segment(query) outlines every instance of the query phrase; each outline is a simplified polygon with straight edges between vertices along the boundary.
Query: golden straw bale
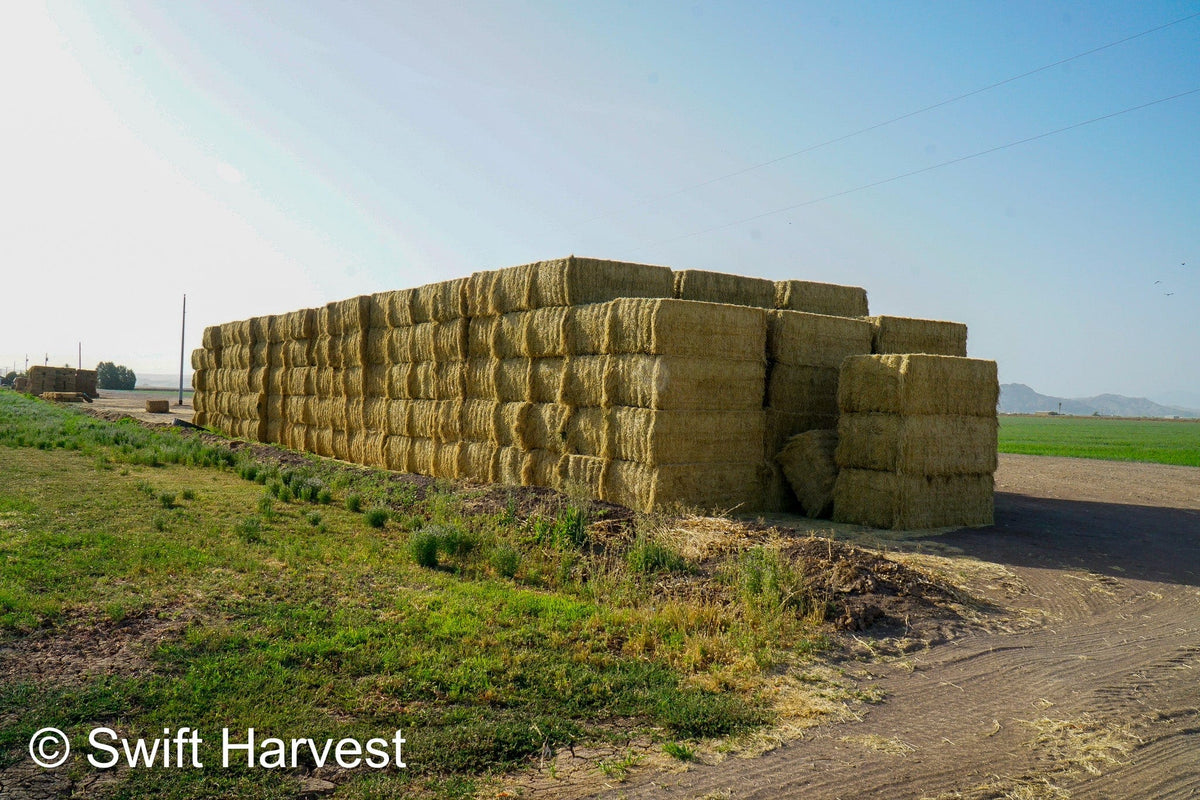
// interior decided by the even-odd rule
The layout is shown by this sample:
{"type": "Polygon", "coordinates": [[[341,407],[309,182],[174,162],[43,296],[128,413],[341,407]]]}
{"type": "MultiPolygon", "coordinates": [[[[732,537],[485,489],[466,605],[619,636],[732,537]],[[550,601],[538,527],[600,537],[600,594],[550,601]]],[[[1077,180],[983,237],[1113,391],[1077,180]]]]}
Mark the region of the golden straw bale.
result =
{"type": "MultiPolygon", "coordinates": [[[[761,457],[765,421],[763,410],[734,412],[712,411],[664,411],[627,407],[593,408],[577,408],[559,424],[563,426],[557,431],[539,431],[537,437],[548,442],[547,450],[655,465],[669,463],[708,463],[720,461],[752,461],[761,457]]],[[[556,421],[552,415],[536,415],[534,421],[556,421]]]]}
{"type": "Polygon", "coordinates": [[[449,320],[432,322],[433,347],[432,358],[436,361],[465,361],[468,355],[469,329],[469,320],[465,318],[458,318],[449,320]]]}
{"type": "Polygon", "coordinates": [[[843,317],[865,317],[868,313],[867,293],[864,288],[795,280],[776,281],[775,307],[780,309],[843,317]]]}
{"type": "Polygon", "coordinates": [[[674,275],[674,298],[678,299],[747,306],[770,309],[775,307],[775,283],[769,280],[738,275],[698,270],[675,270],[674,275]]]}
{"type": "Polygon", "coordinates": [[[394,399],[415,399],[413,383],[417,369],[416,365],[411,362],[400,362],[390,367],[388,373],[388,387],[387,396],[394,399]]]}
{"type": "Polygon", "coordinates": [[[792,365],[822,366],[837,369],[845,357],[852,355],[870,354],[873,328],[866,320],[791,311],[777,311],[769,313],[767,336],[767,357],[772,361],[792,365]]]}
{"type": "Polygon", "coordinates": [[[287,338],[294,340],[304,340],[311,339],[316,333],[315,319],[317,310],[311,309],[301,309],[287,314],[287,338]]]}
{"type": "Polygon", "coordinates": [[[480,442],[463,442],[459,455],[459,477],[486,483],[495,483],[500,482],[498,469],[499,449],[490,443],[480,442]]]}
{"type": "Polygon", "coordinates": [[[390,363],[389,352],[389,343],[392,337],[393,330],[386,328],[372,328],[365,333],[363,345],[364,355],[364,365],[384,365],[390,363]]]}
{"type": "Polygon", "coordinates": [[[606,344],[603,352],[613,354],[650,354],[717,357],[729,361],[762,361],[765,350],[767,311],[760,309],[738,306],[665,299],[620,299],[612,302],[607,328],[606,344]]]}
{"type": "Polygon", "coordinates": [[[266,330],[266,338],[268,342],[276,344],[282,343],[288,339],[290,334],[290,327],[288,319],[286,315],[270,315],[265,318],[266,330]]]}
{"type": "Polygon", "coordinates": [[[837,416],[838,412],[837,394],[839,375],[838,368],[814,366],[803,366],[787,364],[774,364],[770,370],[767,381],[766,406],[771,409],[797,414],[837,416]]]}
{"type": "Polygon", "coordinates": [[[386,329],[392,326],[389,319],[393,292],[380,292],[369,295],[367,301],[367,327],[372,330],[386,329]]]}
{"type": "Polygon", "coordinates": [[[466,278],[457,279],[424,285],[414,290],[411,296],[410,309],[411,318],[414,323],[449,321],[466,316],[466,278]]]}
{"type": "Polygon", "coordinates": [[[791,413],[768,408],[765,412],[765,436],[764,440],[765,450],[764,454],[768,461],[773,462],[776,456],[790,438],[798,434],[813,430],[837,428],[838,415],[821,414],[791,413]]]}
{"type": "Polygon", "coordinates": [[[414,325],[390,329],[388,337],[388,351],[389,359],[392,363],[409,362],[423,362],[432,361],[434,357],[434,323],[420,323],[414,325]]]}
{"type": "Polygon", "coordinates": [[[713,410],[732,411],[762,409],[765,384],[765,364],[761,361],[725,361],[712,359],[628,354],[619,356],[593,356],[568,359],[563,372],[560,401],[573,406],[605,406],[616,405],[669,410],[713,410]]]}
{"type": "Polygon", "coordinates": [[[385,433],[389,433],[388,411],[390,402],[386,398],[364,398],[362,411],[363,425],[366,430],[385,433]]]}
{"type": "Polygon", "coordinates": [[[916,319],[888,316],[878,316],[869,318],[873,327],[872,354],[894,354],[917,353],[965,357],[967,353],[967,326],[961,323],[935,320],[916,319]]]}
{"type": "Polygon", "coordinates": [[[652,466],[626,461],[611,461],[605,473],[602,499],[648,513],[656,507],[683,504],[690,508],[721,511],[758,509],[762,503],[761,480],[763,466],[761,461],[749,463],[677,464],[652,466]]]}
{"type": "Polygon", "coordinates": [[[619,298],[657,297],[668,298],[673,294],[673,274],[669,268],[649,265],[609,261],[571,256],[565,259],[537,263],[531,282],[527,306],[506,310],[520,310],[556,306],[577,306],[603,302],[619,298]]]}
{"type": "Polygon", "coordinates": [[[891,472],[855,469],[841,469],[835,485],[834,498],[834,520],[888,529],[921,529],[941,527],[969,527],[986,526],[993,524],[994,484],[992,474],[927,476],[921,475],[903,475],[891,472]]]}
{"type": "Polygon", "coordinates": [[[190,361],[193,370],[201,370],[209,368],[208,361],[208,357],[209,351],[202,349],[196,349],[191,352],[190,361]]]}
{"type": "Polygon", "coordinates": [[[835,453],[838,447],[838,430],[813,430],[791,437],[776,457],[805,515],[809,517],[826,519],[832,515],[834,487],[838,471],[835,453]]]}
{"type": "Polygon", "coordinates": [[[250,335],[250,340],[248,344],[256,345],[267,342],[269,334],[268,329],[268,318],[264,316],[254,317],[248,319],[250,335]]]}
{"type": "Polygon", "coordinates": [[[366,351],[365,334],[360,331],[343,334],[338,343],[342,354],[342,364],[344,368],[361,367],[366,363],[366,351]]]}
{"type": "Polygon", "coordinates": [[[922,475],[978,474],[994,472],[997,466],[997,440],[998,426],[996,417],[968,416],[906,416],[876,413],[856,413],[840,416],[838,429],[842,439],[836,451],[838,464],[843,467],[889,471],[922,475]]]}
{"type": "Polygon", "coordinates": [[[840,372],[838,393],[839,407],[842,413],[875,412],[909,415],[958,415],[994,417],[999,396],[996,362],[948,356],[915,354],[855,356],[846,359],[840,372]]]}
{"type": "Polygon", "coordinates": [[[208,326],[203,330],[202,339],[202,348],[210,350],[222,347],[221,330],[219,326],[208,326]]]}
{"type": "Polygon", "coordinates": [[[363,388],[364,396],[382,398],[388,397],[390,367],[385,365],[372,365],[363,368],[363,388]]]}

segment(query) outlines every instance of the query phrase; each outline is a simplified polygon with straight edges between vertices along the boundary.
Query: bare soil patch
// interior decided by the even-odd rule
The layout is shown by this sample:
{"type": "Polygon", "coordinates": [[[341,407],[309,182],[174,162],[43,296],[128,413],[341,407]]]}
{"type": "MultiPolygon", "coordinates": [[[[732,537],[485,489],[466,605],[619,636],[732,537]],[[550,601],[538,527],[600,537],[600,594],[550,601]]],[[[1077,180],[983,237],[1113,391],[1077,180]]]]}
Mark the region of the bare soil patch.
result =
{"type": "MultiPolygon", "coordinates": [[[[1200,781],[1200,694],[1196,689],[1200,654],[1200,469],[1026,456],[1001,455],[995,526],[896,541],[898,559],[932,551],[950,572],[960,563],[975,578],[974,587],[1006,612],[929,649],[881,658],[865,652],[846,669],[886,694],[885,702],[868,708],[862,719],[821,725],[762,757],[687,767],[675,772],[645,770],[618,784],[595,775],[594,797],[836,798],[841,797],[948,798],[1192,797],[1200,781]]],[[[556,796],[552,786],[540,796],[556,796]]]]}

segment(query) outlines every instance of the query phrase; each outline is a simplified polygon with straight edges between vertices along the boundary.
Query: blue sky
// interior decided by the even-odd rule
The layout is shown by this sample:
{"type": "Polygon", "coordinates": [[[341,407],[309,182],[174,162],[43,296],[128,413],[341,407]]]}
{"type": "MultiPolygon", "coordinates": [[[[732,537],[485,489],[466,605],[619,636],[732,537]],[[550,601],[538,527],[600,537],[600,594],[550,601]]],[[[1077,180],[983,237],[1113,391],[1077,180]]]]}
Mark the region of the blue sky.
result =
{"type": "Polygon", "coordinates": [[[0,365],[74,362],[82,340],[85,365],[111,359],[142,372],[169,373],[178,367],[179,299],[188,293],[190,351],[204,325],[572,253],[779,278],[794,277],[866,286],[873,312],[961,320],[970,326],[970,355],[998,360],[1002,380],[1028,383],[1044,393],[1073,396],[1110,392],[1200,402],[1200,302],[1200,94],[1189,95],[946,166],[937,165],[1200,88],[1200,16],[882,127],[757,168],[762,164],[1199,13],[1200,2],[1010,2],[708,3],[391,2],[11,3],[0,9],[0,73],[10,111],[0,125],[6,168],[0,243],[6,278],[0,289],[0,365]]]}

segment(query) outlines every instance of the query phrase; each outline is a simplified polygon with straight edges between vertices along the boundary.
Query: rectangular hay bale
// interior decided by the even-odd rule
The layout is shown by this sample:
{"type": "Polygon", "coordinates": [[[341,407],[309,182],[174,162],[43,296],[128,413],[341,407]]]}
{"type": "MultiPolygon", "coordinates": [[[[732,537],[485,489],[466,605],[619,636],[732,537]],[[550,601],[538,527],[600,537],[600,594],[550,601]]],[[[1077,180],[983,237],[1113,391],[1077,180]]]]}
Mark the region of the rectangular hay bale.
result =
{"type": "Polygon", "coordinates": [[[832,367],[836,370],[847,356],[871,354],[873,327],[867,320],[783,310],[776,310],[769,314],[767,334],[767,356],[769,360],[784,364],[832,367]]]}
{"type": "Polygon", "coordinates": [[[782,280],[776,282],[775,308],[780,309],[843,317],[865,317],[868,313],[868,303],[866,290],[860,287],[847,286],[798,280],[782,280]]]}
{"type": "Polygon", "coordinates": [[[675,270],[674,275],[674,297],[678,299],[747,306],[768,309],[774,308],[776,288],[774,282],[769,280],[738,275],[700,270],[675,270]]]}
{"type": "Polygon", "coordinates": [[[968,416],[906,416],[876,413],[855,413],[840,416],[838,427],[840,439],[837,450],[837,461],[840,467],[888,471],[917,475],[948,475],[993,473],[997,467],[997,441],[998,425],[996,417],[968,416]]]}
{"type": "Polygon", "coordinates": [[[906,475],[883,471],[854,469],[841,469],[836,480],[834,495],[834,521],[859,524],[877,528],[909,530],[945,527],[974,527],[992,525],[994,520],[994,482],[991,474],[930,476],[906,475]]]}
{"type": "Polygon", "coordinates": [[[841,413],[874,412],[908,415],[960,415],[994,417],[999,397],[997,369],[994,361],[947,356],[916,354],[851,356],[842,363],[837,393],[841,413]]]}
{"type": "Polygon", "coordinates": [[[877,316],[868,318],[872,325],[872,354],[898,354],[919,353],[963,357],[967,356],[967,326],[961,323],[935,320],[918,319],[888,316],[877,316]]]}

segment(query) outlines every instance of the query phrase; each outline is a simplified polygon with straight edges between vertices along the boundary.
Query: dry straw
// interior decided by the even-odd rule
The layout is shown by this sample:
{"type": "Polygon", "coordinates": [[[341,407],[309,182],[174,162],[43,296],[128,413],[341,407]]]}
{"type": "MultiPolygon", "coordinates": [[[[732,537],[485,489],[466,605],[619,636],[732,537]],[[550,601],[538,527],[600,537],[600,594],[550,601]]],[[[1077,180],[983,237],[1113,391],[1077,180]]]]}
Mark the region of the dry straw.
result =
{"type": "Polygon", "coordinates": [[[781,364],[838,368],[846,357],[871,353],[872,327],[869,322],[857,319],[791,311],[774,311],[769,314],[767,334],[767,355],[770,360],[781,364]]]}
{"type": "Polygon", "coordinates": [[[917,529],[956,526],[985,526],[993,523],[993,479],[991,474],[930,476],[900,474],[875,470],[843,469],[838,474],[834,495],[834,520],[890,529],[917,529]]]}
{"type": "Polygon", "coordinates": [[[673,293],[673,274],[669,268],[656,266],[573,257],[534,263],[486,273],[475,273],[468,281],[466,291],[466,311],[469,316],[480,317],[557,306],[580,306],[629,297],[671,297],[673,293]]]}
{"type": "Polygon", "coordinates": [[[700,270],[679,270],[674,272],[674,297],[678,299],[747,306],[770,309],[775,307],[775,285],[771,280],[700,270]]]}
{"type": "Polygon", "coordinates": [[[795,280],[785,280],[775,282],[775,308],[826,315],[848,317],[865,317],[868,313],[867,293],[864,288],[795,280]]]}
{"type": "Polygon", "coordinates": [[[887,316],[869,317],[873,330],[871,352],[878,354],[893,354],[916,353],[965,357],[967,353],[967,327],[963,323],[887,316]]]}
{"type": "Polygon", "coordinates": [[[838,430],[813,430],[791,437],[776,457],[804,513],[811,518],[830,518],[833,510],[834,488],[838,472],[835,453],[838,447],[838,430]]]}
{"type": "Polygon", "coordinates": [[[842,467],[881,470],[921,475],[947,475],[993,473],[997,466],[997,421],[995,417],[953,416],[904,416],[874,413],[843,414],[837,427],[842,438],[837,450],[837,462],[842,467]]]}
{"type": "Polygon", "coordinates": [[[996,363],[992,361],[933,355],[896,355],[851,356],[843,363],[839,380],[839,407],[842,413],[873,412],[909,415],[959,415],[995,417],[999,393],[996,363]]]}

